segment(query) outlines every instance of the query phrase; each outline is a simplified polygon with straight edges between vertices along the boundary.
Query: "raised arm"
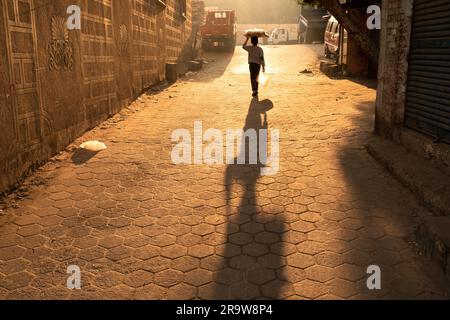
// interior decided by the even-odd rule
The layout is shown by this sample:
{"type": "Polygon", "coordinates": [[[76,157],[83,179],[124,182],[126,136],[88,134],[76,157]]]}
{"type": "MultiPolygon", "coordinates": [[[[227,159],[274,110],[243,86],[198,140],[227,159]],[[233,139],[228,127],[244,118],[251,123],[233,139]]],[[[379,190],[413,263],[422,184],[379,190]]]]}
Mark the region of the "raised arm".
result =
{"type": "Polygon", "coordinates": [[[242,47],[245,49],[249,41],[250,37],[248,37],[247,35],[246,40],[242,47]]]}

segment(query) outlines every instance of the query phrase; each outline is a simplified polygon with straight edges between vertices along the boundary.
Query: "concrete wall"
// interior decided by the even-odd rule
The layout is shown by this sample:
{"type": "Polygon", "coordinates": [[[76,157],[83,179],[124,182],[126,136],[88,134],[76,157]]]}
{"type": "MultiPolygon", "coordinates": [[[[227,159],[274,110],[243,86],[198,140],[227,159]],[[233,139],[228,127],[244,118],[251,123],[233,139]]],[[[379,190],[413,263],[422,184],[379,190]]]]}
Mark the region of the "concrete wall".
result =
{"type": "Polygon", "coordinates": [[[376,110],[376,132],[382,136],[388,138],[393,138],[396,130],[403,127],[404,123],[405,103],[408,71],[412,18],[413,0],[383,0],[381,42],[377,97],[376,110]]]}
{"type": "Polygon", "coordinates": [[[192,25],[191,0],[186,0],[186,17],[182,16],[183,0],[165,0],[166,8],[151,0],[61,0],[50,2],[46,0],[8,0],[0,2],[0,56],[8,59],[0,59],[0,193],[10,187],[32,166],[38,164],[58,152],[83,133],[117,112],[139,95],[142,90],[164,79],[166,62],[181,62],[189,57],[192,25]],[[64,25],[67,18],[66,9],[71,5],[79,5],[82,10],[82,30],[67,30],[64,25]]]}

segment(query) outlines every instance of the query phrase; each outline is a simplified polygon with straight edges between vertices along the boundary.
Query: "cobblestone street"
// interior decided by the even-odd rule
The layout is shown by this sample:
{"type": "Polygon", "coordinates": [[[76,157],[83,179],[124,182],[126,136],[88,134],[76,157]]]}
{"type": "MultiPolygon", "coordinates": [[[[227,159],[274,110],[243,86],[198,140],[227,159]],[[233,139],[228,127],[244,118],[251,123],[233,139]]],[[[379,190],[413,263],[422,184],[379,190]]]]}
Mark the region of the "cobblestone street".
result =
{"type": "Polygon", "coordinates": [[[165,90],[144,95],[129,108],[79,139],[78,143],[93,139],[104,142],[108,149],[88,157],[78,152],[63,154],[49,162],[28,179],[29,191],[0,217],[0,299],[251,299],[255,298],[302,299],[447,298],[446,281],[438,270],[417,253],[413,242],[414,218],[422,209],[413,196],[386,172],[366,151],[365,145],[373,136],[375,90],[368,82],[330,79],[318,71],[318,56],[323,50],[323,45],[264,46],[270,83],[260,91],[260,102],[252,101],[246,53],[238,47],[235,54],[211,53],[203,71],[187,76],[165,90]],[[272,176],[259,176],[259,167],[248,165],[174,165],[171,160],[172,144],[171,135],[175,129],[184,128],[193,133],[195,121],[203,121],[203,130],[255,128],[260,121],[259,107],[266,103],[274,104],[267,114],[268,128],[280,130],[280,172],[272,176]],[[81,269],[82,290],[69,290],[66,286],[68,265],[78,265],[81,269]],[[367,289],[367,269],[371,264],[380,266],[382,274],[382,290],[367,289]],[[300,73],[307,68],[313,73],[300,73]]]}

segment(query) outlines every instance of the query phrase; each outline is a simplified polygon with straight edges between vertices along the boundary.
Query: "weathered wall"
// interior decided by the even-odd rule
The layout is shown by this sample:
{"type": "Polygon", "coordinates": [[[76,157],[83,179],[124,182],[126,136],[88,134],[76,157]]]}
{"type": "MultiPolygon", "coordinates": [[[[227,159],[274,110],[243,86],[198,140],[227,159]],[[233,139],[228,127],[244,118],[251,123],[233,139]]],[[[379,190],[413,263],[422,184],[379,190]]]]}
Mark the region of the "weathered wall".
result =
{"type": "Polygon", "coordinates": [[[376,110],[376,132],[387,138],[392,138],[396,128],[403,127],[404,122],[405,104],[409,58],[411,32],[413,0],[383,0],[381,42],[377,97],[376,110]]]}
{"type": "Polygon", "coordinates": [[[166,0],[166,9],[154,0],[61,0],[50,2],[46,0],[0,0],[0,56],[8,58],[0,60],[0,193],[12,186],[33,164],[37,164],[58,152],[83,133],[117,112],[136,97],[143,89],[165,79],[165,62],[182,62],[189,56],[192,22],[191,0],[166,0]],[[68,16],[66,12],[69,5],[79,5],[82,10],[82,30],[67,30],[65,24],[68,16]]]}

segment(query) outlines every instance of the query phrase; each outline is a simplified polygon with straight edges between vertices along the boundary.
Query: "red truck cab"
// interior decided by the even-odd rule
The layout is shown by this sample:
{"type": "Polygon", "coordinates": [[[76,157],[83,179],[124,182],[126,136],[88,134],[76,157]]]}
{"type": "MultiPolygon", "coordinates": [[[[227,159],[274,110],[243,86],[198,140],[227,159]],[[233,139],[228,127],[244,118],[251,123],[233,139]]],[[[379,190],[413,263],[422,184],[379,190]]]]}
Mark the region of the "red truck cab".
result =
{"type": "Polygon", "coordinates": [[[202,45],[204,50],[208,50],[215,47],[224,47],[232,51],[235,49],[237,36],[236,12],[232,10],[209,10],[206,15],[206,24],[200,28],[202,37],[202,45]]]}

